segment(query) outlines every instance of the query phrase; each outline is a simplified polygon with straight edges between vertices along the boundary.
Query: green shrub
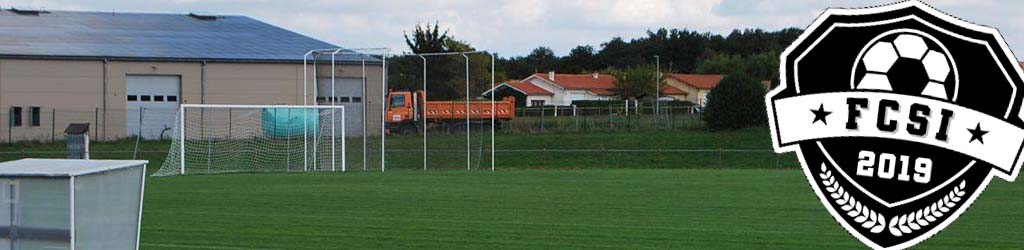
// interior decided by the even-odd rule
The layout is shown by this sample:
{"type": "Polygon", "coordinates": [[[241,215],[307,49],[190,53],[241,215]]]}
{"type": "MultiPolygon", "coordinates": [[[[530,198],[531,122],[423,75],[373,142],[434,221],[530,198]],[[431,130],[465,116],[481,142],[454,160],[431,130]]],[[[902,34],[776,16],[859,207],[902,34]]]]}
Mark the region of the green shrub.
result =
{"type": "Polygon", "coordinates": [[[730,130],[753,126],[763,125],[766,121],[766,112],[764,100],[765,94],[764,86],[757,81],[743,74],[733,74],[727,76],[712,90],[707,95],[707,104],[703,118],[707,127],[712,130],[730,130]]]}

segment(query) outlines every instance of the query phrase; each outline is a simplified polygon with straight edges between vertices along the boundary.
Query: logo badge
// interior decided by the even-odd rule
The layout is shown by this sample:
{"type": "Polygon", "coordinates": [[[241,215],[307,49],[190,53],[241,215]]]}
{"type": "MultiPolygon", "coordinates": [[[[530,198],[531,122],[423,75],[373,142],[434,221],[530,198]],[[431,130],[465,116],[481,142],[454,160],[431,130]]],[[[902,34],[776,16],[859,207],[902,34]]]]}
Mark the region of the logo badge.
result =
{"type": "Polygon", "coordinates": [[[774,147],[777,152],[797,152],[807,178],[823,205],[842,226],[866,245],[882,249],[908,248],[934,235],[957,219],[976,200],[994,176],[1012,182],[1019,172],[1024,144],[1024,92],[1024,74],[997,30],[965,22],[917,1],[911,1],[866,9],[828,9],[781,55],[781,85],[769,93],[766,99],[774,147]]]}

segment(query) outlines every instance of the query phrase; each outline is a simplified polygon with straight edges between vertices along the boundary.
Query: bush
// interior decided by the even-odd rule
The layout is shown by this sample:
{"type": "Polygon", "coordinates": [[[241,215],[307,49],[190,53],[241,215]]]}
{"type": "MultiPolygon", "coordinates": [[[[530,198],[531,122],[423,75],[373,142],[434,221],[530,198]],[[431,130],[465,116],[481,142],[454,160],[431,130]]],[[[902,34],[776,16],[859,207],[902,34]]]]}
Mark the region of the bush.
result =
{"type": "Polygon", "coordinates": [[[708,128],[712,130],[730,130],[753,126],[758,126],[766,123],[766,110],[764,100],[766,93],[763,85],[757,81],[743,74],[732,74],[727,76],[712,90],[707,95],[707,104],[703,118],[708,128]]]}

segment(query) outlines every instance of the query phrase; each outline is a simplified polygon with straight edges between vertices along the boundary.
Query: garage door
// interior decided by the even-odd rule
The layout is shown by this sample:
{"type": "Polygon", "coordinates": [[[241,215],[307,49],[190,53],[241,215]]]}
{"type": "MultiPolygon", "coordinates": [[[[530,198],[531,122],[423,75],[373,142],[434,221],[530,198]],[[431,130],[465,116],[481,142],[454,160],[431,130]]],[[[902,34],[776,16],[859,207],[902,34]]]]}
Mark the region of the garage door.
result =
{"type": "Polygon", "coordinates": [[[143,139],[171,138],[180,100],[180,76],[176,75],[128,75],[126,83],[126,98],[127,106],[126,123],[129,135],[141,135],[143,139]]]}
{"type": "MultiPolygon", "coordinates": [[[[362,78],[335,78],[334,95],[331,96],[331,78],[322,78],[318,80],[318,88],[317,101],[319,105],[330,105],[333,101],[336,105],[345,106],[345,125],[347,136],[362,136],[362,115],[364,102],[362,92],[362,78]]],[[[337,116],[335,126],[340,127],[341,118],[337,116]]]]}

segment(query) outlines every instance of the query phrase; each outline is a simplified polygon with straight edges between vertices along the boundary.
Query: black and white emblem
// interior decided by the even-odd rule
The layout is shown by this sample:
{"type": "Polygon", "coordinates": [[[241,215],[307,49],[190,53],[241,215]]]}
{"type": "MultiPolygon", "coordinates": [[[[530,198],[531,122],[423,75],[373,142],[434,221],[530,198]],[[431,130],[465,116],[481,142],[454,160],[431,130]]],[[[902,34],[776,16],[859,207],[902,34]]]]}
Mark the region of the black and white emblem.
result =
{"type": "Polygon", "coordinates": [[[965,22],[917,1],[910,1],[878,7],[861,9],[828,9],[781,55],[781,85],[769,93],[766,98],[774,147],[777,152],[797,152],[808,180],[823,204],[836,220],[863,243],[873,248],[890,249],[910,247],[934,235],[957,219],[983,191],[994,176],[1012,182],[1019,172],[1024,141],[1024,74],[997,30],[965,22]]]}

